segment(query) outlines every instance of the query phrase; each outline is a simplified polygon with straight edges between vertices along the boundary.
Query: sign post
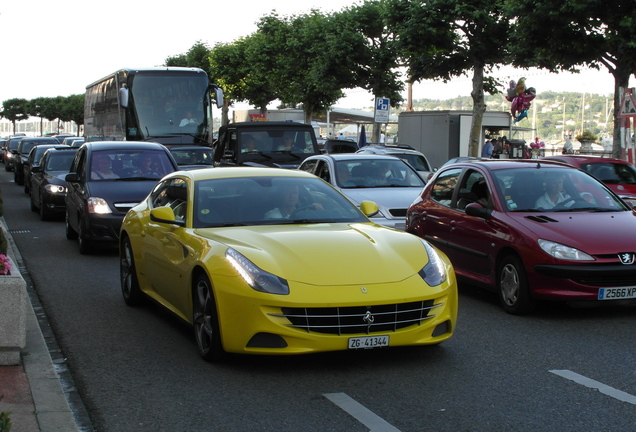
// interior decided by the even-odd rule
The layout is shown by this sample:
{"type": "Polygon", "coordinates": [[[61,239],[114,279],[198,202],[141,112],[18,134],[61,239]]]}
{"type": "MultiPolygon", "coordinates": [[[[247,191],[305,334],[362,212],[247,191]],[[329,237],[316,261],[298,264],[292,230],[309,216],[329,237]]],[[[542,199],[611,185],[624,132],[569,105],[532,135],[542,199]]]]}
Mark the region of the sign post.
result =
{"type": "Polygon", "coordinates": [[[633,139],[630,133],[632,119],[636,118],[636,88],[631,88],[625,89],[621,88],[619,117],[621,120],[621,147],[626,149],[627,156],[626,160],[632,164],[635,164],[634,145],[633,139]]]}
{"type": "Polygon", "coordinates": [[[386,98],[377,97],[375,103],[374,123],[373,134],[373,142],[380,142],[380,136],[381,124],[385,124],[389,122],[390,99],[386,98]]]}

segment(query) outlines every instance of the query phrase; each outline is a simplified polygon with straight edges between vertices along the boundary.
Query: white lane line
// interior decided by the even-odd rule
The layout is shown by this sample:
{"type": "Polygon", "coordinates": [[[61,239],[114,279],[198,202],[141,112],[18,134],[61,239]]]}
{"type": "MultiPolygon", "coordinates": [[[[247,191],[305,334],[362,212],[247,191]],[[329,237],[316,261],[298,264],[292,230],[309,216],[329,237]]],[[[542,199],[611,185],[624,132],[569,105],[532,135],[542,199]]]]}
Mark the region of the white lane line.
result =
{"type": "Polygon", "coordinates": [[[332,393],[323,395],[335,404],[348,413],[357,420],[369,428],[371,432],[399,432],[401,431],[393,426],[344,393],[332,393]]]}
{"type": "Polygon", "coordinates": [[[587,387],[595,389],[604,394],[624,402],[636,405],[636,396],[627,393],[609,386],[576,373],[569,370],[550,370],[550,372],[587,387]]]}

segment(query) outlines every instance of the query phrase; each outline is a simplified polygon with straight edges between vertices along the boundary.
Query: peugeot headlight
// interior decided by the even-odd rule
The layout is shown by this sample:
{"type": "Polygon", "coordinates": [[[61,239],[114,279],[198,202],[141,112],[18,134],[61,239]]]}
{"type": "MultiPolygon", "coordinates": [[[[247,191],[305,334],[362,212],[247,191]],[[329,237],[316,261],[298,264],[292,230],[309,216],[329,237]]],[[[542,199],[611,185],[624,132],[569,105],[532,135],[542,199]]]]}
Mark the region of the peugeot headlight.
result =
{"type": "Polygon", "coordinates": [[[43,188],[50,193],[56,194],[61,193],[65,193],[67,189],[63,186],[59,185],[48,184],[43,188]]]}
{"type": "Polygon", "coordinates": [[[107,202],[102,198],[96,197],[88,198],[87,205],[88,203],[88,212],[94,214],[108,214],[112,213],[112,212],[107,202]]]}
{"type": "Polygon", "coordinates": [[[595,259],[586,253],[575,248],[570,247],[565,245],[547,240],[539,239],[538,242],[539,246],[547,253],[551,256],[555,258],[567,260],[582,261],[592,261],[595,259]]]}
{"type": "Polygon", "coordinates": [[[226,252],[226,257],[231,264],[237,271],[249,286],[256,291],[273,294],[285,295],[289,294],[289,287],[287,281],[270,273],[263,271],[244,256],[232,248],[228,248],[226,252]]]}
{"type": "Polygon", "coordinates": [[[436,286],[441,284],[446,281],[447,277],[444,264],[441,258],[435,249],[423,239],[422,242],[426,250],[428,257],[428,262],[419,273],[419,274],[429,286],[436,286]]]}

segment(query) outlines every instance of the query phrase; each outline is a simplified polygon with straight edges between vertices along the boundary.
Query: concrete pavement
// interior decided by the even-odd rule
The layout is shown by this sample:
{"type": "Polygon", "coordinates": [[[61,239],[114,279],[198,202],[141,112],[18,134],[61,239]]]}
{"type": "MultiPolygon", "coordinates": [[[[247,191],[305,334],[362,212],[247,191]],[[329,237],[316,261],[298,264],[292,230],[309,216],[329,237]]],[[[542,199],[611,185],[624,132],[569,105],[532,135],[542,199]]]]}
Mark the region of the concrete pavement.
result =
{"type": "MultiPolygon", "coordinates": [[[[71,409],[60,378],[57,372],[35,312],[32,303],[27,306],[26,345],[21,354],[22,364],[17,366],[0,366],[0,412],[12,412],[9,416],[11,423],[10,432],[73,432],[80,431],[74,415],[71,409]]],[[[24,268],[22,260],[8,231],[4,219],[0,218],[6,233],[9,246],[8,254],[18,266],[21,272],[24,268]]]]}

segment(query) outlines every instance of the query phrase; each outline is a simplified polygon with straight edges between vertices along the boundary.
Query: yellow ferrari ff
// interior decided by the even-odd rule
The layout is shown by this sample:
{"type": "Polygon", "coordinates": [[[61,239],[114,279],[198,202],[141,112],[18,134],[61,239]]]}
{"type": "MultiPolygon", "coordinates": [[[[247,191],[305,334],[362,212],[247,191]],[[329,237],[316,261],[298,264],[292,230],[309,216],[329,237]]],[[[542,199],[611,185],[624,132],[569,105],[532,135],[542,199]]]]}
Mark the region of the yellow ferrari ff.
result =
{"type": "Polygon", "coordinates": [[[204,360],[219,361],[228,353],[263,354],[291,354],[410,345],[437,344],[453,336],[457,314],[457,285],[454,271],[446,255],[418,237],[371,223],[367,217],[378,210],[373,202],[363,202],[359,209],[326,182],[307,172],[272,168],[228,167],[175,172],[163,178],[144,201],[129,211],[122,224],[120,240],[120,275],[123,298],[128,305],[140,305],[148,296],[193,326],[199,351],[204,360]]]}

